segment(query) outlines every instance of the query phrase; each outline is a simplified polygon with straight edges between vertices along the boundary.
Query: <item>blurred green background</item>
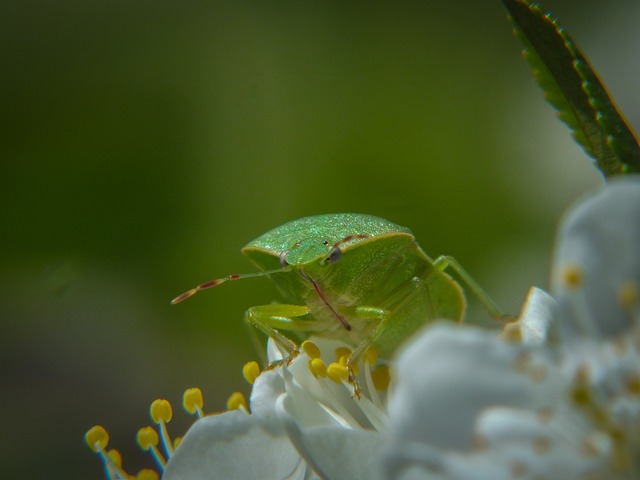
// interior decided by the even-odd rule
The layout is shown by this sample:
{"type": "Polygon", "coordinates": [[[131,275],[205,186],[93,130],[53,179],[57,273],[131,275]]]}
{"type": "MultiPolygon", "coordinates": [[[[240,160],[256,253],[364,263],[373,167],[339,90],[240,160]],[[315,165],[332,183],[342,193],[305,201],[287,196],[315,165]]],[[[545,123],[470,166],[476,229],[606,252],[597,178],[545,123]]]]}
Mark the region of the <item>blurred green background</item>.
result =
{"type": "MultiPolygon", "coordinates": [[[[373,213],[410,227],[430,255],[454,254],[505,309],[516,313],[530,284],[546,286],[555,225],[563,209],[577,196],[601,181],[544,101],[520,56],[500,1],[413,2],[167,1],[55,1],[6,2],[0,22],[3,39],[1,176],[0,359],[2,397],[0,461],[5,478],[102,479],[100,464],[83,442],[84,431],[96,423],[104,424],[132,473],[152,462],[134,446],[136,429],[149,423],[147,407],[155,397],[167,398],[175,405],[171,434],[182,435],[191,420],[178,406],[184,388],[201,386],[207,412],[219,411],[232,390],[250,391],[240,375],[243,363],[256,357],[241,320],[246,307],[272,301],[276,291],[265,278],[225,285],[172,308],[168,300],[196,284],[226,274],[254,270],[238,251],[244,244],[276,225],[310,214],[347,211],[373,213]]],[[[639,4],[634,1],[563,0],[546,2],[587,53],[636,129],[640,124],[638,33],[639,4]]]]}

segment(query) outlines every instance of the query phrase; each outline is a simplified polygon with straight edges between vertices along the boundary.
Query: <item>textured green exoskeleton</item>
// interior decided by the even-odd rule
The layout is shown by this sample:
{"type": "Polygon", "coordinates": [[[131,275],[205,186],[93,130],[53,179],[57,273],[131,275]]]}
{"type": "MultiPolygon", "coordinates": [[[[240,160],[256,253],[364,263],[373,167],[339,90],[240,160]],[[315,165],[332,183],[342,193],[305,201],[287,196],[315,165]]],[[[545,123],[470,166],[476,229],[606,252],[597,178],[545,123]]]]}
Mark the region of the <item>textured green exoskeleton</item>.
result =
{"type": "Polygon", "coordinates": [[[368,215],[347,213],[312,216],[289,222],[266,233],[245,246],[241,251],[260,268],[261,272],[245,275],[232,275],[203,284],[174,299],[171,303],[177,303],[202,290],[230,280],[268,274],[281,292],[284,303],[250,307],[246,314],[247,321],[265,333],[292,357],[298,354],[298,345],[281,331],[293,332],[300,339],[313,335],[338,339],[354,347],[347,366],[351,381],[358,392],[352,367],[372,344],[382,357],[388,357],[407,338],[426,323],[438,318],[460,321],[464,316],[466,301],[460,285],[442,270],[451,266],[465,286],[476,295],[492,316],[502,318],[502,313],[491,300],[457,263],[453,258],[442,256],[433,261],[422,250],[409,229],[380,218],[368,215]]]}

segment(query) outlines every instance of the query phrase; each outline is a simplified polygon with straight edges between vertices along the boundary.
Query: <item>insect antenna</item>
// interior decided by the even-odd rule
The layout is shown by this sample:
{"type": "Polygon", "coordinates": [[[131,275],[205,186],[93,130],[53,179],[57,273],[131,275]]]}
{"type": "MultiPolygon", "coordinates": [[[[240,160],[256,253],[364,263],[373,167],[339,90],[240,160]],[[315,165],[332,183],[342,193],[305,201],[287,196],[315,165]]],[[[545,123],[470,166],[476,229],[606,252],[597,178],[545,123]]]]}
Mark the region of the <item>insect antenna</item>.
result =
{"type": "Polygon", "coordinates": [[[228,281],[236,280],[255,277],[265,276],[277,273],[288,271],[290,268],[283,267],[281,268],[264,271],[241,274],[233,274],[203,283],[187,291],[171,300],[170,304],[174,305],[187,299],[199,292],[219,285],[228,281]]]}

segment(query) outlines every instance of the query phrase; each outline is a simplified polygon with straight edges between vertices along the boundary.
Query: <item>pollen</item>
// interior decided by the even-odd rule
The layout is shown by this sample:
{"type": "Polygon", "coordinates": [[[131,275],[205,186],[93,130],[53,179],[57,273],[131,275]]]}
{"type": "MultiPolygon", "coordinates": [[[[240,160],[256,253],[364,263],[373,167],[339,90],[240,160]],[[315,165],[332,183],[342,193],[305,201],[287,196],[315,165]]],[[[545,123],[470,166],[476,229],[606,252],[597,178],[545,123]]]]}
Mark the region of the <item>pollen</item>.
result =
{"type": "Polygon", "coordinates": [[[626,379],[626,388],[629,393],[633,395],[640,395],[640,374],[635,374],[626,379]]]}
{"type": "Polygon", "coordinates": [[[502,332],[497,337],[507,342],[516,343],[521,343],[523,339],[522,335],[521,322],[519,321],[513,321],[508,323],[504,325],[502,332]]]}
{"type": "Polygon", "coordinates": [[[327,368],[327,375],[330,379],[339,384],[347,380],[349,376],[347,367],[341,363],[333,362],[327,368]]]}
{"type": "Polygon", "coordinates": [[[599,448],[597,439],[591,437],[587,437],[581,442],[579,451],[582,456],[587,457],[594,457],[600,453],[600,449],[599,448]]]}
{"type": "Polygon", "coordinates": [[[371,373],[371,377],[376,390],[383,391],[387,390],[389,386],[391,378],[390,370],[387,365],[378,365],[371,373]]]}
{"type": "Polygon", "coordinates": [[[515,371],[519,373],[523,374],[527,372],[530,366],[531,362],[531,356],[527,351],[523,351],[518,353],[514,360],[513,366],[515,371]]]}
{"type": "Polygon", "coordinates": [[[152,419],[156,424],[167,423],[171,421],[172,415],[172,408],[170,404],[167,400],[161,399],[157,399],[152,402],[150,409],[150,414],[152,419]]]}
{"type": "Polygon", "coordinates": [[[353,375],[358,375],[359,373],[359,367],[357,363],[357,362],[350,364],[349,363],[350,356],[348,355],[344,355],[339,358],[337,363],[341,364],[349,370],[350,368],[353,373],[353,375]]]}
{"type": "Polygon", "coordinates": [[[149,469],[144,469],[139,471],[135,478],[135,480],[159,480],[159,476],[157,472],[153,470],[149,469]]]}
{"type": "Polygon", "coordinates": [[[553,445],[551,439],[546,437],[539,437],[534,440],[533,445],[534,450],[537,454],[542,455],[547,453],[551,451],[552,445],[553,445]]]}
{"type": "Polygon", "coordinates": [[[540,422],[544,424],[548,424],[552,419],[554,415],[554,410],[548,407],[546,407],[541,409],[537,412],[537,417],[540,422]]]}
{"type": "Polygon", "coordinates": [[[302,344],[301,346],[303,351],[312,359],[320,358],[321,354],[319,347],[316,344],[309,340],[305,340],[302,344]]]}
{"type": "Polygon", "coordinates": [[[309,369],[315,378],[327,378],[327,368],[321,358],[312,358],[308,363],[309,369]]]}
{"type": "Polygon", "coordinates": [[[151,427],[144,427],[139,429],[137,433],[137,442],[140,447],[145,451],[149,451],[152,447],[156,447],[159,442],[159,438],[157,432],[151,427]]]}
{"type": "Polygon", "coordinates": [[[260,368],[257,362],[251,361],[246,363],[243,367],[243,375],[249,384],[253,385],[255,381],[260,374],[260,368]]]}
{"type": "Polygon", "coordinates": [[[366,362],[370,365],[374,365],[377,361],[378,357],[378,353],[376,348],[374,347],[369,347],[365,353],[363,357],[363,361],[366,362]]]}
{"type": "Polygon", "coordinates": [[[108,457],[110,458],[114,465],[115,465],[119,468],[123,467],[122,466],[122,457],[119,451],[115,449],[112,449],[107,452],[108,457]]]}
{"type": "Polygon", "coordinates": [[[523,477],[528,473],[529,469],[529,468],[526,463],[525,463],[521,461],[517,461],[513,463],[512,463],[510,467],[511,477],[514,478],[523,477]]]}
{"type": "Polygon", "coordinates": [[[106,447],[108,443],[109,439],[108,433],[102,426],[96,425],[86,432],[85,439],[90,449],[96,452],[103,451],[106,447]]]}
{"type": "Polygon", "coordinates": [[[351,355],[352,351],[349,348],[345,347],[340,347],[335,350],[335,357],[339,362],[342,357],[346,357],[347,358],[351,355]]]}
{"type": "Polygon", "coordinates": [[[200,419],[203,415],[202,409],[203,405],[203,398],[201,390],[198,388],[190,388],[184,391],[183,398],[183,407],[188,413],[193,414],[197,414],[200,419]]]}
{"type": "Polygon", "coordinates": [[[590,404],[592,400],[591,393],[588,386],[584,385],[576,384],[571,392],[571,398],[577,405],[586,406],[590,404]]]}
{"type": "Polygon", "coordinates": [[[533,367],[529,370],[529,375],[532,380],[536,383],[540,383],[540,382],[544,381],[547,376],[547,371],[545,367],[540,365],[533,367]]]}
{"type": "Polygon", "coordinates": [[[640,299],[640,289],[638,283],[633,281],[629,281],[623,283],[619,288],[617,294],[619,304],[623,310],[627,311],[631,311],[637,306],[640,299]]]}
{"type": "Polygon", "coordinates": [[[235,392],[230,395],[227,401],[227,410],[238,410],[243,409],[241,410],[247,411],[247,404],[246,400],[244,396],[241,392],[235,392]]]}
{"type": "Polygon", "coordinates": [[[584,282],[584,273],[583,269],[579,266],[574,264],[569,264],[564,267],[561,271],[561,279],[567,289],[576,289],[581,286],[584,282]]]}
{"type": "MultiPolygon", "coordinates": [[[[138,430],[136,439],[138,444],[142,450],[150,452],[160,469],[163,470],[166,465],[166,461],[157,447],[159,442],[159,437],[157,432],[153,428],[148,426],[138,430]]],[[[165,444],[165,450],[168,445],[165,444]]]]}

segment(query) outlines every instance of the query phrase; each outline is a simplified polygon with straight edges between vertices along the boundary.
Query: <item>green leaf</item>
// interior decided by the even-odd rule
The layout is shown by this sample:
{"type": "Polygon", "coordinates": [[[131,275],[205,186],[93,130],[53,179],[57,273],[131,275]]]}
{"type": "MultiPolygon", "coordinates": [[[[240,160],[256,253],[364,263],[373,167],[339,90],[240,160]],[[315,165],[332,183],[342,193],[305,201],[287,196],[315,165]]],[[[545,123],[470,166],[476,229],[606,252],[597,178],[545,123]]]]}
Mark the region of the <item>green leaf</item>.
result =
{"type": "Polygon", "coordinates": [[[596,162],[597,166],[606,177],[628,173],[640,172],[640,147],[637,139],[610,97],[603,83],[575,43],[549,14],[544,14],[538,6],[522,0],[502,0],[515,27],[514,32],[524,46],[523,55],[533,68],[534,76],[542,88],[546,99],[558,110],[560,119],[572,130],[573,137],[596,162]]]}

